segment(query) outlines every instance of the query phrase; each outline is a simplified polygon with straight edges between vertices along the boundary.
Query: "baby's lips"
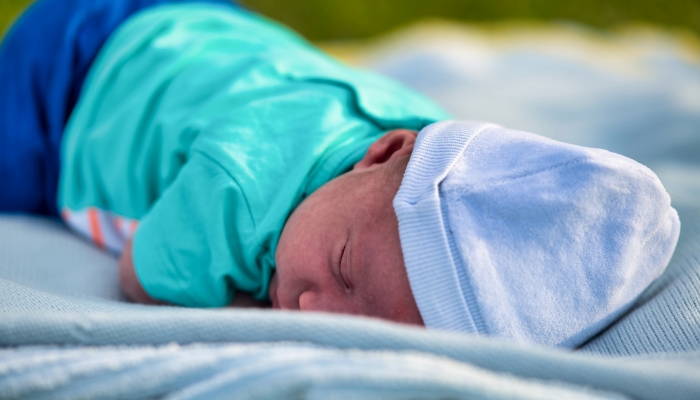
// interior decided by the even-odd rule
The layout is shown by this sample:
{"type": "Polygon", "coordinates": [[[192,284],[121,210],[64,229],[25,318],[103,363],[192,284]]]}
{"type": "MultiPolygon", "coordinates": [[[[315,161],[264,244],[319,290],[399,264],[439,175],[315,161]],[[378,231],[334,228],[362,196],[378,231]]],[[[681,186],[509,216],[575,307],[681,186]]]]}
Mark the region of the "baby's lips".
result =
{"type": "Polygon", "coordinates": [[[280,309],[279,305],[278,298],[277,294],[278,282],[277,274],[275,273],[272,278],[270,284],[268,292],[268,294],[272,303],[272,308],[275,309],[280,309]]]}
{"type": "Polygon", "coordinates": [[[272,308],[274,309],[278,309],[280,308],[279,305],[277,298],[277,296],[276,292],[271,295],[272,308]]]}

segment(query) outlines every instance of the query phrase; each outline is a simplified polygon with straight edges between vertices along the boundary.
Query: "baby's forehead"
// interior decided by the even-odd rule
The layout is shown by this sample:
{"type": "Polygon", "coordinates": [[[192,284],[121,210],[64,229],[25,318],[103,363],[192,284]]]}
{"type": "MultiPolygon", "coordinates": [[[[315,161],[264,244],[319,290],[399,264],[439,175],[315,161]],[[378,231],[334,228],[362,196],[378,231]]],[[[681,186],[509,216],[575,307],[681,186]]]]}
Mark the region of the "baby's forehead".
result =
{"type": "Polygon", "coordinates": [[[387,184],[385,174],[371,172],[367,173],[354,171],[349,171],[324,184],[301,201],[285,224],[296,215],[304,216],[302,220],[305,224],[322,225],[347,223],[349,221],[330,217],[334,215],[356,215],[377,214],[379,210],[386,208],[386,204],[392,201],[396,193],[387,191],[381,188],[387,184]]]}

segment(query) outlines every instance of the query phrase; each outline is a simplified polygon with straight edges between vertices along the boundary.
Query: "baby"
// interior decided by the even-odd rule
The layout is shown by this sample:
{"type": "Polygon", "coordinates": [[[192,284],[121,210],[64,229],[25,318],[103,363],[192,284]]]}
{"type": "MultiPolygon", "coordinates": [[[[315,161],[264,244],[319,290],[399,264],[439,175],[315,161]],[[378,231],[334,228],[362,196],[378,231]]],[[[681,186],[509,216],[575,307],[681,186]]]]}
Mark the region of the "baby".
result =
{"type": "MultiPolygon", "coordinates": [[[[269,295],[273,308],[310,311],[323,311],[372,316],[408,323],[423,325],[422,319],[412,295],[403,260],[396,216],[391,204],[400,185],[417,133],[409,130],[392,130],[370,145],[363,158],[353,166],[352,171],[343,174],[322,186],[300,204],[285,223],[275,254],[276,269],[269,287],[269,295]]],[[[122,286],[130,297],[140,302],[150,303],[154,300],[143,290],[135,274],[128,244],[120,265],[122,286]]]]}
{"type": "Polygon", "coordinates": [[[497,336],[516,341],[572,347],[582,343],[619,316],[666,267],[678,237],[679,220],[655,174],[633,161],[605,151],[563,144],[534,135],[474,122],[442,122],[450,117],[431,101],[383,78],[338,64],[283,27],[222,1],[77,1],[64,8],[48,0],[36,2],[9,33],[0,52],[0,79],[10,88],[0,97],[2,149],[12,149],[13,157],[0,157],[0,182],[3,188],[0,210],[61,214],[66,223],[101,247],[120,254],[120,278],[123,290],[132,300],[145,303],[162,302],[195,307],[218,307],[245,302],[245,292],[275,308],[365,315],[432,328],[497,336]],[[21,45],[36,36],[36,25],[51,32],[54,47],[39,41],[31,47],[21,45]],[[50,79],[18,78],[30,71],[51,71],[50,79]],[[44,65],[36,60],[50,54],[44,65]]]}

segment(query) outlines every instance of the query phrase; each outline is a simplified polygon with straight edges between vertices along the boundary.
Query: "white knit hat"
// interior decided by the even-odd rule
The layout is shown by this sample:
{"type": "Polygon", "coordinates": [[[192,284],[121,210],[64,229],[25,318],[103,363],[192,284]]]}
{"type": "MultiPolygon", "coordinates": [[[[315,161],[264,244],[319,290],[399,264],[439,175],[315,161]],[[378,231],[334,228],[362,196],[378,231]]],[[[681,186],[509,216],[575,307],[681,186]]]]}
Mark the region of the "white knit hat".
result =
{"type": "Polygon", "coordinates": [[[503,337],[515,341],[569,347],[577,346],[605,327],[629,307],[643,290],[662,273],[669,261],[679,236],[680,222],[660,181],[652,171],[631,159],[603,150],[570,145],[535,135],[489,124],[470,122],[440,122],[424,128],[420,133],[394,204],[397,215],[404,258],[412,290],[426,327],[503,337]]]}

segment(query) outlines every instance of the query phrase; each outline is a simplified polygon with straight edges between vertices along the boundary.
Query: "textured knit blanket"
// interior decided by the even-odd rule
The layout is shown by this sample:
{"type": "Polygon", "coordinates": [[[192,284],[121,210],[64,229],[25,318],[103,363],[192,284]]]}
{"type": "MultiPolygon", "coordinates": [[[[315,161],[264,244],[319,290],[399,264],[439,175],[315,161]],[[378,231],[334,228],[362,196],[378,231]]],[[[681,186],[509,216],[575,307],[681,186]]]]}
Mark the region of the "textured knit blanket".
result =
{"type": "Polygon", "coordinates": [[[488,338],[429,331],[366,318],[261,310],[203,310],[126,304],[117,285],[116,260],[77,238],[56,221],[26,216],[0,215],[0,398],[432,398],[582,398],[700,399],[700,56],[685,48],[682,41],[659,34],[635,36],[627,33],[605,39],[583,32],[560,28],[555,32],[528,31],[529,41],[520,30],[491,33],[434,26],[407,32],[350,57],[356,62],[374,68],[434,97],[461,119],[488,120],[565,141],[617,151],[649,166],[657,173],[670,193],[682,223],[680,241],[667,271],[640,297],[633,309],[575,352],[516,345],[488,338]]]}

